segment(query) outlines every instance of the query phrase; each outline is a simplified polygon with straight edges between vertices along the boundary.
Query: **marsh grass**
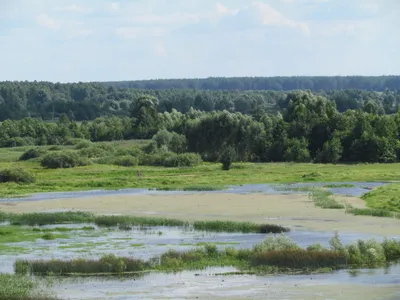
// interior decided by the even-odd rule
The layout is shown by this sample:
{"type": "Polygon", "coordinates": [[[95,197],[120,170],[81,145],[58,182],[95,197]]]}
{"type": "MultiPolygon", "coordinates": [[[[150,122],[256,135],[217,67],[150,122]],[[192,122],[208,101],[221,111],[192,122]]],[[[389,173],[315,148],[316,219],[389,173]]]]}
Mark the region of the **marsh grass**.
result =
{"type": "Polygon", "coordinates": [[[161,226],[186,226],[189,224],[184,221],[176,219],[164,218],[143,217],[135,216],[97,216],[93,222],[98,226],[105,227],[109,227],[118,226],[126,231],[126,226],[150,226],[154,227],[161,226]]]}
{"type": "MultiPolygon", "coordinates": [[[[9,222],[13,225],[30,225],[28,226],[59,224],[74,224],[91,223],[101,227],[117,227],[121,230],[132,230],[133,226],[146,228],[144,227],[183,227],[186,229],[192,229],[201,231],[222,232],[263,233],[277,233],[288,232],[290,229],[274,224],[260,224],[248,222],[224,221],[198,221],[190,222],[182,220],[169,218],[137,216],[117,215],[105,215],[95,216],[94,214],[85,212],[66,212],[44,213],[30,213],[22,214],[2,213],[0,210],[0,221],[5,222],[9,222]]],[[[47,229],[35,228],[31,231],[44,232],[64,231],[64,232],[77,230],[79,229],[72,229],[59,227],[52,229],[47,229]]],[[[83,227],[87,230],[94,230],[94,227],[83,227]]],[[[162,235],[162,232],[157,232],[157,234],[162,235]]]]}
{"type": "Polygon", "coordinates": [[[400,241],[386,239],[381,244],[373,239],[366,241],[360,240],[344,247],[336,233],[330,242],[330,247],[326,248],[320,245],[312,245],[304,249],[300,247],[287,237],[269,237],[260,244],[251,249],[237,249],[229,247],[219,251],[215,244],[206,244],[201,248],[181,252],[174,250],[170,250],[158,257],[152,258],[146,261],[134,258],[118,257],[112,254],[105,255],[99,259],[82,259],[66,261],[56,260],[47,261],[43,260],[31,261],[17,260],[14,265],[16,274],[25,274],[66,276],[84,274],[98,274],[121,275],[125,273],[140,272],[159,270],[164,271],[192,270],[220,266],[232,266],[237,267],[245,271],[260,270],[271,272],[305,270],[309,271],[355,267],[378,267],[400,259],[400,241]]]}
{"type": "Polygon", "coordinates": [[[33,226],[38,225],[65,224],[93,223],[94,219],[94,214],[86,212],[75,212],[69,211],[71,212],[37,213],[11,214],[4,213],[0,214],[0,221],[9,222],[14,225],[26,225],[33,226]]]}
{"type": "Polygon", "coordinates": [[[386,217],[400,219],[400,213],[390,211],[386,210],[369,208],[351,208],[347,210],[347,213],[350,213],[354,215],[365,216],[384,217],[386,217]]]}
{"type": "Polygon", "coordinates": [[[351,188],[355,187],[355,185],[346,183],[339,183],[341,184],[336,183],[334,184],[327,184],[322,187],[327,188],[351,188]]]}
{"type": "Polygon", "coordinates": [[[331,192],[318,189],[313,189],[309,194],[309,198],[313,201],[316,207],[319,207],[325,209],[344,209],[345,205],[341,203],[340,203],[334,198],[332,193],[331,192]]]}
{"type": "Polygon", "coordinates": [[[25,276],[18,276],[6,274],[0,274],[0,299],[9,300],[54,300],[57,299],[49,295],[43,293],[39,291],[40,284],[29,277],[25,276]]]}
{"type": "Polygon", "coordinates": [[[278,233],[287,232],[290,230],[279,225],[269,224],[259,224],[248,222],[221,221],[193,221],[193,227],[195,230],[202,231],[225,232],[231,232],[254,233],[278,233]]]}

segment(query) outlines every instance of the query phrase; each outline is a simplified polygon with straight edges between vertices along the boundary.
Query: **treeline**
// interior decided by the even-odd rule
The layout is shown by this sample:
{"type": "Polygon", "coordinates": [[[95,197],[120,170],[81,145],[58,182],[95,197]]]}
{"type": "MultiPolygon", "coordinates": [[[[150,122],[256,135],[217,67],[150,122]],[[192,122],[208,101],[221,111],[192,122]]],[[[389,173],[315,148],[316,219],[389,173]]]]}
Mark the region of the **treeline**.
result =
{"type": "Polygon", "coordinates": [[[146,80],[130,81],[108,82],[103,82],[102,84],[119,88],[154,89],[160,90],[163,89],[194,89],[217,90],[271,90],[280,91],[303,90],[322,91],[348,89],[357,89],[375,91],[385,91],[386,89],[395,90],[400,89],[400,76],[295,76],[291,77],[234,77],[230,78],[224,77],[216,77],[196,79],[168,79],[146,80]]]}
{"type": "Polygon", "coordinates": [[[70,120],[64,114],[57,123],[48,123],[30,118],[17,121],[8,120],[0,124],[0,146],[5,147],[24,145],[38,145],[61,144],[72,138],[88,139],[92,141],[106,141],[128,139],[148,139],[153,137],[149,152],[176,152],[179,147],[179,153],[190,152],[199,153],[205,161],[218,161],[228,166],[234,161],[266,162],[273,161],[314,162],[328,163],[345,162],[394,162],[400,160],[400,113],[389,115],[379,115],[373,103],[369,103],[369,113],[362,110],[351,110],[341,113],[337,110],[335,103],[310,92],[299,91],[289,93],[285,99],[286,109],[282,112],[274,115],[262,114],[255,117],[236,112],[223,111],[217,112],[207,112],[191,109],[185,114],[176,111],[160,113],[157,111],[158,99],[150,96],[139,97],[129,109],[130,117],[109,117],[99,118],[92,122],[78,123],[70,120]],[[179,135],[174,137],[167,132],[174,132],[179,135]]]}
{"type": "MultiPolygon", "coordinates": [[[[157,112],[170,112],[174,109],[186,114],[191,108],[208,112],[226,110],[230,112],[238,112],[256,117],[265,113],[273,113],[281,111],[287,107],[286,99],[289,92],[283,91],[262,90],[244,91],[202,90],[188,89],[147,90],[126,88],[106,87],[102,84],[90,83],[83,83],[65,84],[45,82],[1,82],[0,87],[0,122],[8,119],[17,120],[28,117],[50,120],[58,119],[60,115],[67,114],[69,119],[78,121],[93,120],[99,117],[110,116],[129,116],[130,105],[143,95],[155,96],[158,100],[157,112]]],[[[336,90],[316,93],[335,103],[340,113],[350,109],[357,109],[364,108],[366,104],[371,102],[379,114],[388,114],[397,112],[397,108],[400,103],[400,94],[395,90],[387,90],[381,92],[362,90],[336,90]]],[[[371,109],[371,105],[367,105],[367,111],[371,109]]]]}

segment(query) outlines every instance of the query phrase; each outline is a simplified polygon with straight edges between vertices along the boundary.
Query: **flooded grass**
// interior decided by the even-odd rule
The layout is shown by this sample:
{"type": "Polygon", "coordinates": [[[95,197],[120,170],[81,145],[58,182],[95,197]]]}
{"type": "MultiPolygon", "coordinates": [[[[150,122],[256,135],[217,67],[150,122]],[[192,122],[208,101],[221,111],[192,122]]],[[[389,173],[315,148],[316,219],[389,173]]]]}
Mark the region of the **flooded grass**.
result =
{"type": "Polygon", "coordinates": [[[381,217],[386,217],[400,219],[400,213],[386,210],[369,208],[349,208],[346,213],[350,213],[354,215],[368,216],[381,217]]]}
{"type": "Polygon", "coordinates": [[[325,248],[320,245],[313,245],[304,249],[285,236],[271,236],[251,249],[237,249],[229,247],[219,251],[216,245],[207,243],[201,248],[181,252],[174,250],[170,250],[158,257],[151,258],[146,261],[141,259],[122,257],[118,257],[112,254],[104,255],[99,259],[49,260],[17,260],[14,266],[16,274],[23,275],[25,274],[67,276],[83,274],[107,274],[111,275],[158,270],[166,271],[192,270],[213,267],[233,266],[240,268],[244,271],[261,270],[272,272],[292,272],[298,270],[336,269],[365,266],[372,267],[378,267],[400,259],[400,241],[384,240],[381,244],[372,239],[366,241],[360,240],[344,247],[337,234],[330,240],[330,248],[325,248]]]}
{"type": "MultiPolygon", "coordinates": [[[[59,224],[92,223],[100,227],[117,227],[121,230],[132,230],[133,226],[148,227],[179,227],[192,228],[199,231],[222,232],[263,233],[277,233],[288,232],[289,229],[278,225],[270,224],[259,224],[248,222],[224,221],[196,221],[192,223],[187,221],[177,219],[156,217],[129,216],[119,215],[110,215],[96,216],[93,214],[85,212],[55,212],[53,213],[28,213],[24,214],[2,213],[0,221],[9,222],[14,225],[22,225],[37,226],[59,224]]],[[[87,226],[80,229],[72,229],[60,227],[53,229],[32,229],[35,231],[45,232],[62,231],[67,232],[77,230],[94,230],[93,226],[87,226]]],[[[156,234],[162,235],[162,231],[156,234]]]]}
{"type": "Polygon", "coordinates": [[[39,283],[26,276],[19,276],[4,274],[0,274],[0,299],[9,300],[55,300],[56,298],[50,296],[43,293],[39,291],[39,283]]]}
{"type": "Polygon", "coordinates": [[[344,209],[345,205],[340,203],[334,198],[332,193],[331,192],[317,189],[313,189],[309,194],[309,198],[313,200],[315,206],[325,209],[344,209]]]}
{"type": "Polygon", "coordinates": [[[40,238],[44,239],[48,239],[67,238],[68,236],[64,234],[54,234],[49,232],[44,234],[41,232],[35,231],[30,228],[28,228],[17,226],[0,226],[0,246],[5,243],[9,243],[26,242],[26,241],[31,242],[35,241],[40,238]]]}
{"type": "Polygon", "coordinates": [[[44,213],[26,213],[22,214],[4,213],[0,213],[0,222],[9,222],[13,225],[20,225],[37,226],[56,224],[93,223],[94,219],[94,214],[86,212],[77,212],[69,211],[67,212],[58,212],[50,213],[52,212],[44,213]]]}
{"type": "Polygon", "coordinates": [[[257,224],[249,222],[244,222],[222,221],[196,221],[192,224],[194,229],[200,231],[226,232],[258,233],[277,233],[288,232],[289,229],[278,225],[270,224],[257,224]]]}
{"type": "Polygon", "coordinates": [[[342,183],[335,183],[333,184],[327,184],[322,186],[325,188],[352,188],[356,186],[354,184],[342,183]]]}

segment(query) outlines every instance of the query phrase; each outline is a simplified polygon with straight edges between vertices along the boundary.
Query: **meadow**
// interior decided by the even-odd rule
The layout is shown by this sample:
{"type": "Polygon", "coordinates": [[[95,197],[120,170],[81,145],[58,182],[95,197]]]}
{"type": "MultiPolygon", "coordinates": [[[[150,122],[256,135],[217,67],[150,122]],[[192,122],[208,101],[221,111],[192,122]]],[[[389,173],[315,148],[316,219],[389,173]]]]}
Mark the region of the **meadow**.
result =
{"type": "MultiPolygon", "coordinates": [[[[171,164],[167,166],[159,165],[163,157],[147,155],[140,150],[149,144],[145,141],[131,141],[99,143],[77,141],[69,145],[30,147],[0,148],[0,194],[0,198],[25,197],[36,193],[99,190],[113,190],[127,188],[146,188],[164,191],[178,190],[185,191],[210,191],[223,190],[232,185],[254,184],[324,183],[321,188],[297,188],[299,192],[305,193],[317,209],[340,211],[355,215],[395,218],[400,218],[399,192],[400,164],[322,164],[300,163],[250,163],[234,162],[229,170],[223,170],[218,163],[199,162],[195,156],[170,156],[166,158],[171,164]],[[387,182],[391,183],[372,190],[361,197],[366,206],[358,208],[336,198],[327,188],[352,188],[351,182],[387,182]],[[69,153],[73,159],[83,159],[81,163],[71,162],[71,167],[53,168],[43,166],[44,157],[55,154],[62,158],[63,153],[69,153]],[[7,180],[12,177],[19,180],[7,180]]],[[[332,238],[328,247],[317,244],[301,247],[284,235],[271,237],[249,249],[237,249],[231,246],[236,242],[186,243],[194,249],[182,251],[171,250],[150,259],[144,259],[106,254],[99,258],[84,258],[65,260],[51,259],[19,259],[14,264],[15,275],[0,275],[0,285],[6,287],[0,293],[0,298],[15,299],[53,299],[50,294],[39,292],[40,282],[32,279],[31,275],[38,275],[46,278],[72,276],[125,276],[150,272],[176,272],[184,270],[195,270],[213,267],[234,266],[243,274],[292,274],[329,271],[354,268],[375,268],[398,262],[400,258],[400,242],[386,239],[382,242],[358,240],[349,245],[343,245],[337,235],[332,238]]],[[[94,226],[112,231],[130,231],[134,227],[179,227],[201,232],[222,232],[248,234],[281,234],[291,231],[284,223],[251,221],[252,215],[248,215],[245,221],[212,218],[208,220],[191,220],[172,217],[158,217],[140,216],[133,213],[112,216],[81,211],[65,212],[41,212],[19,213],[5,212],[8,207],[3,206],[4,211],[0,210],[0,222],[6,222],[0,228],[0,251],[5,254],[23,252],[17,243],[67,240],[59,249],[67,250],[74,247],[73,236],[77,231],[84,232],[96,231],[94,226]],[[80,224],[79,228],[72,229],[62,226],[68,224],[80,224]],[[54,228],[45,228],[44,225],[58,225],[54,228]]],[[[145,245],[136,241],[130,247],[140,249],[145,245]]],[[[230,199],[221,206],[238,203],[230,199]]],[[[239,206],[237,213],[244,212],[239,206]]],[[[50,165],[60,161],[49,161],[50,165]]],[[[186,246],[183,240],[180,246],[186,246]]]]}

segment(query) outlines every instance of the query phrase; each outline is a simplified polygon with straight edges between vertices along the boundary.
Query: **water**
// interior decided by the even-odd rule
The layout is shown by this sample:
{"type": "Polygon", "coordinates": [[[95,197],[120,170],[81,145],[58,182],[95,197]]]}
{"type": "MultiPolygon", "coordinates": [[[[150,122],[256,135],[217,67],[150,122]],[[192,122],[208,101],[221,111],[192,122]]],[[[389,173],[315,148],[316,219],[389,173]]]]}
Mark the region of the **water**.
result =
{"type": "Polygon", "coordinates": [[[400,299],[400,265],[390,266],[392,267],[370,270],[357,270],[353,271],[343,270],[329,274],[305,275],[257,276],[253,275],[215,276],[215,274],[238,271],[234,268],[211,268],[201,271],[186,271],[175,274],[166,274],[154,273],[147,275],[142,279],[125,279],[121,280],[93,278],[89,279],[71,279],[63,280],[53,288],[62,299],[116,299],[120,300],[135,299],[278,299],[392,299],[400,299]]]}
{"type": "MultiPolygon", "coordinates": [[[[134,257],[146,260],[166,252],[171,249],[182,251],[193,249],[200,243],[215,243],[219,249],[230,247],[239,249],[250,248],[264,240],[268,235],[264,234],[218,233],[189,230],[177,227],[154,227],[150,228],[136,228],[127,231],[104,229],[97,229],[93,231],[85,231],[79,230],[70,232],[70,238],[66,239],[48,240],[39,239],[35,242],[27,242],[9,243],[8,245],[15,247],[23,247],[24,251],[4,253],[0,257],[0,272],[7,273],[13,273],[13,265],[16,259],[56,259],[67,260],[75,258],[98,258],[104,254],[111,253],[120,256],[134,257]]],[[[311,244],[320,243],[324,246],[329,247],[329,241],[335,233],[331,231],[305,231],[294,228],[289,232],[284,234],[303,248],[311,244]]],[[[362,234],[343,233],[339,235],[344,245],[360,239],[366,240],[373,237],[380,241],[383,237],[376,237],[372,235],[362,234]]],[[[63,227],[76,228],[84,227],[84,224],[75,224],[71,225],[63,225],[63,227]]],[[[60,225],[48,225],[41,228],[49,228],[60,227],[60,225]]]]}
{"type": "Polygon", "coordinates": [[[0,202],[17,202],[34,201],[58,199],[75,198],[117,195],[156,195],[193,194],[216,193],[229,193],[236,194],[261,193],[273,195],[286,194],[295,194],[304,193],[304,191],[294,190],[289,190],[292,189],[320,187],[324,187],[327,185],[337,185],[338,187],[326,187],[326,189],[336,195],[344,195],[356,197],[359,197],[368,192],[372,189],[378,187],[385,185],[387,183],[379,182],[330,182],[328,183],[319,182],[315,183],[304,183],[282,184],[248,184],[237,186],[228,186],[227,190],[207,191],[159,191],[142,188],[138,188],[114,190],[94,190],[88,191],[64,192],[38,193],[28,197],[18,198],[0,198],[0,202]],[[341,187],[339,186],[345,184],[354,185],[351,187],[341,187]]]}

